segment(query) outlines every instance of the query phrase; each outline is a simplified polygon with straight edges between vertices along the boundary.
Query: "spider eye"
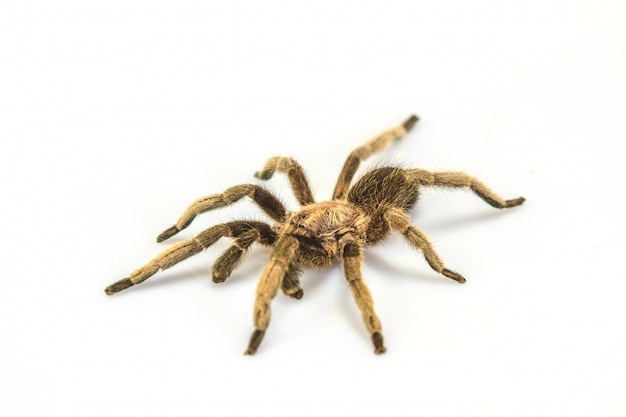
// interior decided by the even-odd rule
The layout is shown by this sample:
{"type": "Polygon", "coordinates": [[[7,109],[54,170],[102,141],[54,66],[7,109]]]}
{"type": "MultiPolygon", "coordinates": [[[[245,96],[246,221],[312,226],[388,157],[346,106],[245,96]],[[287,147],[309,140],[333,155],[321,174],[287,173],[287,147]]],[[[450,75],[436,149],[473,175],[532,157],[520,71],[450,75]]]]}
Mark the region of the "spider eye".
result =
{"type": "Polygon", "coordinates": [[[298,219],[300,220],[304,220],[308,218],[308,214],[304,213],[300,213],[302,214],[299,214],[298,219]]]}
{"type": "Polygon", "coordinates": [[[298,225],[298,228],[304,231],[308,235],[309,235],[311,238],[314,234],[311,229],[303,225],[298,225]]]}

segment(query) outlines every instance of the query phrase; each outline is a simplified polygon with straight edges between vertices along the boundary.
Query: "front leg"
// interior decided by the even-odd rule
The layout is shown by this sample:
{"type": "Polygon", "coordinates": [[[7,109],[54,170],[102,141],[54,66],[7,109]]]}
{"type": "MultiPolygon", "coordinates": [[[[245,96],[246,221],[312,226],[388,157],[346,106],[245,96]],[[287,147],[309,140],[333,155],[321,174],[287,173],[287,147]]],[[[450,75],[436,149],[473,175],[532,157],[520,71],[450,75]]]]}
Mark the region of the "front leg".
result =
{"type": "Polygon", "coordinates": [[[281,288],[284,294],[290,297],[298,300],[302,298],[304,294],[303,290],[300,285],[300,281],[299,278],[303,270],[296,264],[292,263],[284,276],[281,288]]]}
{"type": "Polygon", "coordinates": [[[307,179],[303,169],[297,161],[290,157],[275,156],[270,158],[265,164],[261,171],[254,173],[255,177],[264,180],[270,179],[276,171],[287,174],[292,190],[298,201],[303,206],[314,203],[314,199],[307,179]]]}
{"type": "Polygon", "coordinates": [[[244,197],[248,197],[254,201],[265,213],[273,219],[280,222],[285,220],[287,213],[285,208],[281,202],[268,191],[258,185],[246,184],[242,184],[230,188],[220,194],[214,194],[200,198],[193,202],[186,210],[174,225],[162,232],[157,238],[157,242],[161,242],[170,238],[189,226],[196,216],[202,213],[218,208],[224,207],[238,201],[244,197]]]}
{"type": "Polygon", "coordinates": [[[232,237],[236,238],[228,249],[221,254],[214,263],[212,268],[213,282],[218,283],[224,282],[230,276],[234,269],[240,262],[251,245],[256,242],[269,246],[273,245],[278,236],[272,229],[270,225],[261,222],[253,221],[240,221],[230,223],[232,237]]]}
{"type": "Polygon", "coordinates": [[[380,321],[375,312],[373,306],[373,299],[369,290],[362,278],[361,269],[362,257],[361,248],[357,245],[353,243],[348,243],[344,246],[343,255],[343,266],[345,277],[349,284],[354,298],[363,318],[365,324],[371,336],[372,341],[374,345],[376,354],[381,354],[386,351],[382,334],[382,327],[380,321]]]}
{"type": "Polygon", "coordinates": [[[263,338],[270,321],[271,309],[270,305],[271,301],[275,296],[295,256],[299,244],[296,238],[289,236],[282,236],[277,241],[272,251],[270,261],[262,274],[257,287],[253,318],[255,329],[250,339],[248,349],[243,353],[246,355],[252,355],[256,352],[263,338]]]}
{"type": "Polygon", "coordinates": [[[142,283],[160,270],[164,270],[204,250],[216,242],[220,238],[225,236],[229,237],[233,236],[233,231],[238,229],[241,222],[232,222],[214,226],[204,231],[193,238],[179,243],[169,248],[162,252],[155,258],[145,265],[131,273],[129,277],[120,280],[108,286],[105,290],[106,295],[112,295],[135,285],[142,283]]]}

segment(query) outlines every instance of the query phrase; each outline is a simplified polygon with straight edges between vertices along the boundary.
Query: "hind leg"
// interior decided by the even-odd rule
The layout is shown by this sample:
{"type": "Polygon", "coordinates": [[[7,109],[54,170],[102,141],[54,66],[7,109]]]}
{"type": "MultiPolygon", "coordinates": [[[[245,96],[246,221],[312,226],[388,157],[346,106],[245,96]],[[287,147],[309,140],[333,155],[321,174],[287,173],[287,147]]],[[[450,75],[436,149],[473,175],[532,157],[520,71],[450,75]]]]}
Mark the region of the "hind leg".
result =
{"type": "Polygon", "coordinates": [[[418,250],[422,251],[427,262],[432,269],[441,274],[460,283],[466,282],[466,279],[460,274],[445,267],[443,262],[434,249],[426,234],[421,231],[411,224],[409,216],[402,210],[395,208],[389,210],[385,215],[386,220],[392,229],[402,234],[411,246],[418,250]]]}
{"type": "Polygon", "coordinates": [[[478,196],[487,203],[492,206],[499,209],[515,207],[524,203],[526,198],[520,197],[514,199],[506,200],[493,191],[487,186],[476,178],[465,173],[461,172],[434,172],[418,169],[410,169],[406,171],[419,185],[442,187],[469,188],[478,196]]]}

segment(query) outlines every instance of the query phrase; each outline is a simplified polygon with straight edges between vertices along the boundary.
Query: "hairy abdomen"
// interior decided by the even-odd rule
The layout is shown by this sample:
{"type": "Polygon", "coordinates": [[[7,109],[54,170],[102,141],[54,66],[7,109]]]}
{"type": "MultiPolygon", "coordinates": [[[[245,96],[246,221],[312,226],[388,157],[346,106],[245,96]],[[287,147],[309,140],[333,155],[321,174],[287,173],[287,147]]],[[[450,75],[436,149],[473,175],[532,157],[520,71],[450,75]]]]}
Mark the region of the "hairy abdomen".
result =
{"type": "Polygon", "coordinates": [[[381,204],[406,210],[412,209],[418,197],[418,189],[417,184],[408,177],[403,169],[394,167],[383,167],[371,171],[357,181],[356,183],[350,190],[347,197],[348,201],[356,205],[367,213],[371,213],[378,208],[381,204]]]}
{"type": "Polygon", "coordinates": [[[348,193],[347,200],[354,204],[371,217],[367,232],[367,244],[374,244],[386,238],[390,232],[389,226],[383,216],[388,209],[393,207],[408,211],[415,205],[418,197],[418,185],[407,175],[405,170],[395,167],[383,167],[371,171],[358,180],[348,193]]]}

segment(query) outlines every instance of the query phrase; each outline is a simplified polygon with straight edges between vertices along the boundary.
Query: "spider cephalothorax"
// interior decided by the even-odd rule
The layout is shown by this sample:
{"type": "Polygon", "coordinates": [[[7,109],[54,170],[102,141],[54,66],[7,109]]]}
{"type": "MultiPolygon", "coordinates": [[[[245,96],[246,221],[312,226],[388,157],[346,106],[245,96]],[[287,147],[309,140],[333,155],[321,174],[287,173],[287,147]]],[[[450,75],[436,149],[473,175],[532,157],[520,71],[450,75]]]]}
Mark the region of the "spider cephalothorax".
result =
{"type": "Polygon", "coordinates": [[[322,268],[330,266],[340,255],[342,244],[346,237],[359,236],[362,240],[367,224],[367,218],[355,207],[347,203],[339,201],[326,201],[305,206],[298,212],[292,215],[281,231],[281,235],[295,237],[299,244],[300,254],[297,258],[298,262],[306,266],[322,268]]]}
{"type": "Polygon", "coordinates": [[[202,232],[195,237],[172,246],[129,276],[107,287],[104,292],[111,295],[144,281],[154,274],[204,250],[223,236],[235,239],[230,246],[213,264],[213,282],[222,282],[227,279],[250,246],[255,242],[272,247],[270,259],[258,282],[253,317],[255,328],[245,354],[254,354],[259,346],[269,323],[270,315],[270,303],[280,287],[287,296],[299,299],[304,295],[299,282],[302,267],[326,268],[337,260],[342,259],[344,273],[373,342],[376,354],[385,352],[380,321],[374,311],[372,297],[361,275],[362,254],[365,247],[382,241],[393,231],[401,233],[411,246],[422,251],[426,260],[433,270],[460,283],[466,282],[464,277],[445,267],[426,235],[412,224],[408,213],[417,201],[419,186],[468,188],[490,205],[499,209],[517,206],[526,200],[522,197],[505,201],[477,179],[462,172],[431,172],[426,170],[385,167],[372,170],[350,187],[353,177],[361,162],[406,134],[419,119],[412,116],[401,125],[382,133],[354,150],[347,159],[341,172],[331,200],[315,203],[302,167],[290,157],[271,157],[255,176],[264,180],[270,179],[276,171],[287,174],[293,191],[302,209],[290,214],[278,199],[262,187],[252,184],[234,186],[223,192],[198,199],[185,211],[176,224],[157,237],[158,242],[168,239],[190,225],[197,214],[231,204],[246,196],[252,199],[273,220],[273,224],[257,221],[235,221],[214,226],[202,232]]]}

